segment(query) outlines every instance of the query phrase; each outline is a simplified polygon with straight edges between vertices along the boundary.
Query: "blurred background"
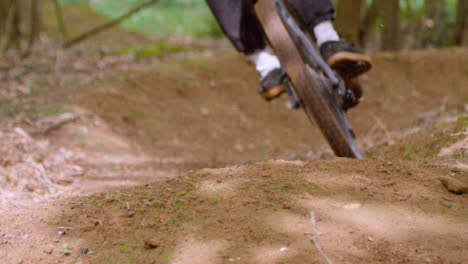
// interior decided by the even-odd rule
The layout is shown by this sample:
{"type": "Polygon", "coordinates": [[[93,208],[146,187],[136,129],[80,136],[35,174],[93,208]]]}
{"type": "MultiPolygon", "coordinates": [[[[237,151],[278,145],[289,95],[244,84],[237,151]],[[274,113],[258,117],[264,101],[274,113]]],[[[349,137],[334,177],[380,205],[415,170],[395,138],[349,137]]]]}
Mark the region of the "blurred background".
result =
{"type": "MultiPolygon", "coordinates": [[[[159,39],[168,37],[223,38],[222,33],[204,0],[162,0],[158,1],[138,0],[122,0],[118,1],[108,0],[25,0],[9,1],[5,0],[0,2],[0,47],[3,52],[14,47],[26,56],[36,40],[43,31],[47,37],[64,41],[80,34],[104,22],[113,20],[150,1],[154,5],[146,5],[121,21],[125,28],[151,39],[159,39]],[[103,21],[96,21],[95,15],[86,20],[86,14],[91,12],[98,13],[103,17],[103,21]]],[[[372,50],[406,50],[433,47],[447,47],[468,44],[467,22],[468,18],[468,0],[357,0],[353,1],[335,0],[337,12],[336,26],[342,35],[357,45],[372,50]]]]}

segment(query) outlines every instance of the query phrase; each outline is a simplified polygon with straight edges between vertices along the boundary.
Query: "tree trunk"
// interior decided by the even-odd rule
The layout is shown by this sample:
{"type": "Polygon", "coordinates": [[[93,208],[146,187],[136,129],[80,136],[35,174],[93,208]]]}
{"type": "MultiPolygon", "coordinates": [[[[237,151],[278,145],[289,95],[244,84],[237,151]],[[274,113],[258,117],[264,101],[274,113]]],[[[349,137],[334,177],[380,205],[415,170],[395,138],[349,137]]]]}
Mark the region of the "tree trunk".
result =
{"type": "Polygon", "coordinates": [[[58,4],[58,0],[52,0],[53,5],[54,5],[56,16],[58,28],[60,32],[60,34],[61,42],[65,42],[68,38],[68,35],[64,20],[63,15],[62,9],[59,3],[58,4]]]}
{"type": "Polygon", "coordinates": [[[380,11],[382,17],[383,25],[382,31],[381,46],[382,50],[393,51],[398,50],[400,46],[399,36],[400,32],[399,33],[400,27],[400,17],[399,0],[386,0],[382,1],[381,0],[380,11]]]}
{"type": "Polygon", "coordinates": [[[455,28],[454,44],[459,45],[468,45],[468,0],[458,0],[457,7],[457,12],[455,28]]]}
{"type": "Polygon", "coordinates": [[[39,1],[37,0],[31,0],[30,4],[29,5],[29,15],[27,20],[29,20],[27,26],[29,31],[27,34],[28,41],[26,50],[23,52],[22,57],[28,57],[31,53],[36,39],[38,38],[40,29],[40,24],[39,5],[39,1]]]}
{"type": "Polygon", "coordinates": [[[360,27],[361,17],[365,8],[366,0],[355,0],[351,1],[347,0],[341,0],[337,2],[336,15],[336,20],[335,25],[340,35],[349,41],[358,44],[359,40],[359,31],[360,27]]]}
{"type": "Polygon", "coordinates": [[[40,0],[2,0],[0,3],[0,52],[6,52],[13,44],[21,56],[26,56],[30,53],[34,43],[39,33],[40,15],[39,8],[40,0]],[[21,41],[26,40],[26,49],[23,53],[21,49],[21,41]]]}
{"type": "Polygon", "coordinates": [[[359,45],[364,48],[365,48],[368,38],[376,22],[379,15],[379,4],[382,0],[373,0],[371,4],[367,7],[361,20],[359,30],[359,45]]]}
{"type": "Polygon", "coordinates": [[[426,16],[425,23],[425,30],[421,34],[420,43],[423,48],[431,45],[439,47],[444,45],[446,40],[447,27],[448,23],[446,7],[446,0],[425,0],[424,5],[424,9],[426,16]]]}

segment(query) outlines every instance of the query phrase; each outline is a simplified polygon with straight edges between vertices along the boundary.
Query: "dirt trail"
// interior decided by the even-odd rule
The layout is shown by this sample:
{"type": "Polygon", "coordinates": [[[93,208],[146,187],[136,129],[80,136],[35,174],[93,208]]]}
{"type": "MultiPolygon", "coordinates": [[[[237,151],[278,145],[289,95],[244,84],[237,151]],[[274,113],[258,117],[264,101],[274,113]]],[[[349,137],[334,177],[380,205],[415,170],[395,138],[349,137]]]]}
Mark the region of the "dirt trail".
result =
{"type": "MultiPolygon", "coordinates": [[[[0,216],[0,259],[12,263],[325,263],[309,240],[312,230],[309,212],[314,211],[317,218],[318,242],[334,263],[465,263],[468,259],[468,219],[466,195],[456,195],[447,191],[438,178],[444,175],[468,184],[466,136],[468,132],[466,111],[468,74],[466,49],[374,55],[375,70],[365,77],[366,99],[351,115],[367,159],[360,161],[334,158],[317,129],[307,122],[303,113],[287,109],[286,97],[267,105],[254,92],[257,82],[254,72],[246,70],[250,65],[236,54],[210,52],[200,55],[189,54],[157,59],[132,59],[112,56],[88,60],[71,56],[67,58],[78,73],[83,67],[98,72],[76,85],[64,85],[60,90],[44,87],[42,93],[22,102],[29,103],[66,104],[79,118],[47,133],[33,133],[40,122],[33,120],[10,121],[10,127],[21,127],[32,135],[34,141],[44,140],[45,147],[30,148],[17,144],[12,147],[20,157],[1,164],[4,169],[11,169],[12,164],[26,164],[31,160],[37,163],[64,151],[70,155],[66,161],[83,170],[79,175],[65,175],[63,199],[47,202],[39,200],[28,208],[9,209],[0,216]],[[43,154],[27,156],[27,152],[43,154]]],[[[54,171],[61,172],[61,164],[45,162],[44,167],[56,184],[54,171]]],[[[77,72],[64,72],[64,80],[76,76],[77,72]]]]}

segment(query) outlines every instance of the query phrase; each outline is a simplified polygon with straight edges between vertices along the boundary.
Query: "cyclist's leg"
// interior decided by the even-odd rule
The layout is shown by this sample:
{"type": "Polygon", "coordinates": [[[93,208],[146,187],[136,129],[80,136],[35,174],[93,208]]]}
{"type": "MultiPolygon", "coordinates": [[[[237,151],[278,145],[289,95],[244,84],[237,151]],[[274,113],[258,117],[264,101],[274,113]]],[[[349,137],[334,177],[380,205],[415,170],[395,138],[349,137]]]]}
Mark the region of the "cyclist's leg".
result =
{"type": "Polygon", "coordinates": [[[266,44],[263,29],[254,12],[246,0],[207,0],[207,3],[215,16],[222,29],[237,50],[247,55],[249,55],[259,50],[262,50],[266,48],[266,44]]]}
{"type": "Polygon", "coordinates": [[[335,10],[333,4],[330,0],[288,0],[286,1],[294,13],[301,19],[303,24],[312,32],[315,26],[322,22],[327,21],[333,21],[335,17],[335,10]]]}
{"type": "Polygon", "coordinates": [[[245,54],[254,62],[261,77],[261,87],[259,92],[265,99],[270,100],[280,95],[284,92],[283,81],[286,75],[277,57],[269,52],[268,52],[263,28],[247,0],[207,0],[207,2],[223,30],[234,46],[239,51],[245,54]]]}
{"type": "Polygon", "coordinates": [[[314,34],[322,55],[329,65],[336,70],[346,79],[353,78],[369,70],[371,66],[370,59],[364,52],[344,40],[340,39],[331,22],[335,17],[335,11],[331,0],[286,0],[290,8],[297,16],[310,32],[314,34]]]}

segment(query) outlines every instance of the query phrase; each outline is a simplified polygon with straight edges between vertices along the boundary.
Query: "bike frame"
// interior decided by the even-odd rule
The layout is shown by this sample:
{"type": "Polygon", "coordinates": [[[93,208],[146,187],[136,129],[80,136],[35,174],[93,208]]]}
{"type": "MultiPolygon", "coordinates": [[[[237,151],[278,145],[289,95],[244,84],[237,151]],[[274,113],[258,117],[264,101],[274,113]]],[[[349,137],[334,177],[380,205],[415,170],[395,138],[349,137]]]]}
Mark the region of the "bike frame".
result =
{"type": "MultiPolygon", "coordinates": [[[[346,111],[348,105],[353,105],[356,103],[356,99],[353,93],[344,86],[344,82],[340,76],[327,64],[317,50],[316,46],[311,41],[298,24],[285,5],[283,0],[272,0],[276,7],[283,23],[291,38],[296,45],[302,57],[308,65],[312,68],[320,71],[325,74],[325,75],[330,82],[334,89],[336,100],[346,111]]],[[[293,108],[297,108],[301,103],[294,102],[293,98],[297,95],[292,85],[288,85],[287,88],[288,96],[292,102],[293,108]],[[292,88],[292,92],[288,90],[292,88]]]]}

